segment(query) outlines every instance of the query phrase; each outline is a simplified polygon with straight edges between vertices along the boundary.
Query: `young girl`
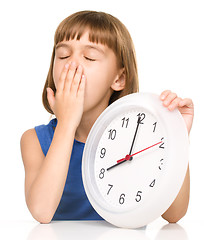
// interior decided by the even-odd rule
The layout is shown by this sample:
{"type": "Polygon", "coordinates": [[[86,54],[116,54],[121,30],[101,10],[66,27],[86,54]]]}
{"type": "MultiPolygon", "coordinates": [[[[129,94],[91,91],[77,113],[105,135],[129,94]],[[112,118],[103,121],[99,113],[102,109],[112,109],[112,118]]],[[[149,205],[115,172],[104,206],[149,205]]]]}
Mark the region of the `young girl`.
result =
{"type": "MultiPolygon", "coordinates": [[[[53,53],[51,59],[50,67],[43,91],[43,102],[45,109],[56,117],[46,125],[41,125],[26,131],[21,138],[21,147],[22,157],[25,169],[25,196],[27,205],[33,217],[41,223],[48,223],[52,220],[103,220],[92,207],[87,198],[83,187],[81,171],[81,163],[84,146],[89,132],[95,121],[108,105],[121,97],[134,92],[138,92],[138,76],[134,46],[128,30],[117,18],[103,12],[87,11],[82,11],[73,14],[62,21],[55,32],[53,53]]],[[[188,131],[190,133],[193,117],[193,102],[189,99],[181,99],[170,91],[164,91],[161,95],[161,101],[170,110],[174,110],[177,106],[185,120],[188,131]]],[[[170,222],[175,222],[185,215],[189,200],[189,169],[182,187],[172,206],[161,216],[170,222]]]]}

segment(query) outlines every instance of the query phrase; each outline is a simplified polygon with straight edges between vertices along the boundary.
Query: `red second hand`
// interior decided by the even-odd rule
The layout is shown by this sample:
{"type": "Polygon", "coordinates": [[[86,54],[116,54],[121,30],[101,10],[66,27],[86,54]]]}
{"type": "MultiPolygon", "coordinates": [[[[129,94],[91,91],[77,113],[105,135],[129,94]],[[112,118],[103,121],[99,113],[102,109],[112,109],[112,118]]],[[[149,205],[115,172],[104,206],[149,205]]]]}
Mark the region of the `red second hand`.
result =
{"type": "Polygon", "coordinates": [[[131,155],[126,155],[126,157],[121,159],[116,162],[119,163],[125,160],[129,160],[130,158],[131,157],[144,151],[157,145],[163,142],[161,141],[157,143],[144,149],[137,152],[131,155]]]}

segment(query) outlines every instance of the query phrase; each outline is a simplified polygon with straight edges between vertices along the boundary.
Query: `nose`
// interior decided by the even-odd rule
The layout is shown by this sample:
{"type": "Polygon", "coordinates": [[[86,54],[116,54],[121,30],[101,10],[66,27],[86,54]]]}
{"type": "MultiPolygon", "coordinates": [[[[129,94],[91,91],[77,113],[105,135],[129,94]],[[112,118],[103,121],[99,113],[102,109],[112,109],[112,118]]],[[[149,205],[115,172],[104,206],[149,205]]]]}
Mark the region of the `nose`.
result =
{"type": "Polygon", "coordinates": [[[84,70],[83,66],[79,60],[75,58],[69,58],[69,61],[68,62],[70,66],[72,69],[76,69],[76,71],[79,66],[80,65],[82,69],[82,74],[84,74],[84,70]]]}
{"type": "Polygon", "coordinates": [[[71,56],[69,56],[69,61],[68,62],[69,64],[74,63],[77,68],[79,65],[82,65],[80,60],[80,56],[79,56],[75,53],[76,54],[71,54],[71,56]]]}

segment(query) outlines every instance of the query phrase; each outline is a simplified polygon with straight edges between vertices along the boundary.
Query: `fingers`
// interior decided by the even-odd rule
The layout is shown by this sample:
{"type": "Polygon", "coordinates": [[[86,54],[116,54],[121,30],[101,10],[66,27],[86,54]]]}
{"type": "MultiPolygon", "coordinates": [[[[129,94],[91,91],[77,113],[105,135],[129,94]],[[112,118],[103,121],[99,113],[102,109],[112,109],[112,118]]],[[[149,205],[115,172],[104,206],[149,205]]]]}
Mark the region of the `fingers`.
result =
{"type": "Polygon", "coordinates": [[[176,98],[168,105],[168,109],[171,111],[172,111],[179,106],[179,104],[182,99],[178,97],[176,98]]]}
{"type": "Polygon", "coordinates": [[[177,107],[179,106],[179,103],[183,100],[179,97],[177,97],[177,94],[173,93],[169,90],[167,90],[163,92],[162,93],[160,97],[160,98],[163,102],[163,105],[166,107],[171,111],[172,111],[177,107]]]}
{"type": "Polygon", "coordinates": [[[58,86],[57,91],[58,93],[62,93],[63,91],[67,94],[71,93],[76,96],[79,89],[79,85],[82,79],[83,67],[80,65],[77,67],[75,62],[66,63],[62,71],[58,82],[58,86]]]}
{"type": "Polygon", "coordinates": [[[193,103],[192,99],[188,98],[186,98],[182,100],[179,102],[179,107],[188,106],[186,107],[193,108],[193,103]]]}
{"type": "Polygon", "coordinates": [[[71,87],[71,85],[74,79],[73,79],[75,75],[76,69],[76,64],[75,62],[71,62],[67,75],[65,80],[65,84],[64,88],[65,92],[69,92],[71,87]]]}
{"type": "Polygon", "coordinates": [[[85,75],[82,75],[81,81],[79,86],[78,93],[79,97],[82,99],[84,99],[85,91],[86,78],[85,75]]]}
{"type": "Polygon", "coordinates": [[[82,76],[83,69],[81,65],[79,65],[76,69],[76,65],[74,64],[72,65],[71,63],[70,70],[67,75],[67,77],[65,83],[65,92],[71,92],[75,97],[77,94],[79,86],[82,76]]]}
{"type": "Polygon", "coordinates": [[[65,65],[62,71],[59,79],[58,82],[57,92],[59,93],[63,91],[64,87],[64,84],[68,69],[69,69],[69,63],[65,64],[65,65]]]}
{"type": "Polygon", "coordinates": [[[178,96],[174,93],[173,93],[169,90],[165,90],[165,91],[161,93],[160,98],[163,102],[163,105],[169,109],[171,111],[173,111],[175,108],[180,107],[180,108],[184,107],[184,106],[189,108],[193,108],[193,101],[189,98],[181,99],[183,98],[177,97],[178,96]]]}
{"type": "Polygon", "coordinates": [[[162,92],[160,96],[161,100],[164,100],[166,97],[171,91],[170,90],[166,90],[162,92]]]}

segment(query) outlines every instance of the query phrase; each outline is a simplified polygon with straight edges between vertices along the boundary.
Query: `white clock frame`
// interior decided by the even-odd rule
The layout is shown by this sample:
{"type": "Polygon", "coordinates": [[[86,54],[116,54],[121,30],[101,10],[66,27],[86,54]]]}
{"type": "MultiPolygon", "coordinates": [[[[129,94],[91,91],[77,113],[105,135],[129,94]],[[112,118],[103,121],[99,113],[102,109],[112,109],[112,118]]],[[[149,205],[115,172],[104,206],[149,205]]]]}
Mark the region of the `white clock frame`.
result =
{"type": "Polygon", "coordinates": [[[115,226],[127,228],[137,228],[142,227],[153,221],[164,213],[175,199],[181,187],[186,174],[188,163],[188,150],[189,146],[188,135],[184,120],[177,108],[171,112],[166,108],[163,105],[158,95],[150,93],[132,93],[121,98],[114,102],[105,109],[97,119],[89,132],[84,149],[82,161],[82,177],[85,191],[91,204],[98,214],[107,221],[115,226]],[[151,201],[146,201],[137,208],[128,211],[115,209],[108,204],[101,196],[94,178],[94,163],[97,146],[104,131],[113,119],[123,112],[133,108],[136,109],[141,107],[152,113],[162,124],[166,132],[168,139],[168,159],[165,168],[165,178],[163,175],[163,180],[155,190],[151,196],[151,201]],[[159,205],[158,203],[158,199],[160,196],[159,205]]]}

